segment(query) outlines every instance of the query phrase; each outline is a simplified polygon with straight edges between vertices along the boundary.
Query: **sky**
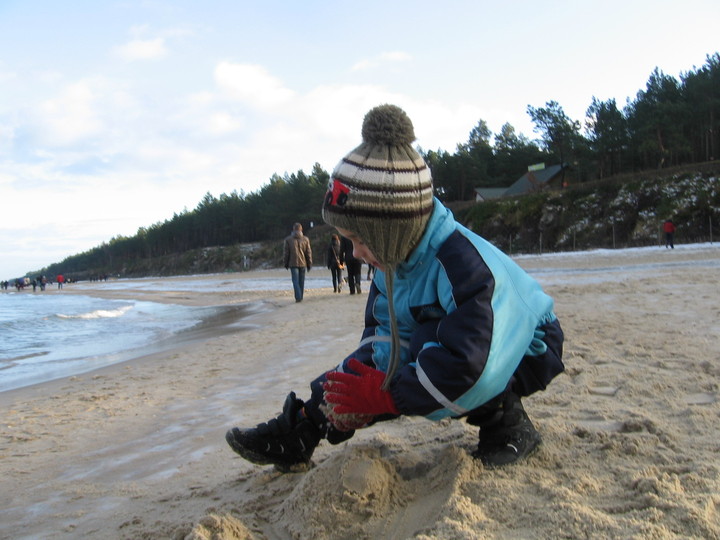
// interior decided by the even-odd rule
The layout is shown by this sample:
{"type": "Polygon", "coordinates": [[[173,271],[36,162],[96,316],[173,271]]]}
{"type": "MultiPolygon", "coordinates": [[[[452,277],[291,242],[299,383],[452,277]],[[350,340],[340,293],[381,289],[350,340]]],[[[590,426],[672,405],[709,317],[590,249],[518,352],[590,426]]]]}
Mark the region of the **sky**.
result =
{"type": "Polygon", "coordinates": [[[655,67],[674,77],[702,66],[720,47],[717,36],[720,2],[697,0],[516,1],[454,0],[336,1],[154,0],[0,0],[0,279],[12,279],[167,219],[196,207],[205,194],[253,193],[266,185],[274,174],[309,172],[317,162],[329,173],[346,153],[359,144],[362,119],[369,108],[388,102],[402,107],[412,119],[419,148],[452,152],[482,119],[494,134],[507,122],[531,139],[536,139],[526,106],[541,107],[551,100],[557,101],[571,119],[582,121],[593,97],[616,100],[620,108],[642,90],[655,67]]]}

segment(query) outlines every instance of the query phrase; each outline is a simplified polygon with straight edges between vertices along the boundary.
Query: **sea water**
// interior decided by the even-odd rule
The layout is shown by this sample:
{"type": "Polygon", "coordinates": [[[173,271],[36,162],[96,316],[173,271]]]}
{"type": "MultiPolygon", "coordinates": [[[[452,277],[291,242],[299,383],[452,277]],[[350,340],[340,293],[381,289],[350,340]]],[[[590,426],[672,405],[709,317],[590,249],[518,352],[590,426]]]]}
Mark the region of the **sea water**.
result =
{"type": "Polygon", "coordinates": [[[163,304],[143,301],[103,299],[74,294],[69,295],[22,291],[0,294],[0,392],[62,377],[82,373],[163,348],[162,344],[169,345],[181,333],[195,327],[216,314],[218,308],[205,308],[163,304]]]}
{"type": "MultiPolygon", "coordinates": [[[[195,307],[134,300],[101,299],[85,295],[11,290],[0,295],[0,392],[85,372],[153,352],[169,348],[183,340],[201,336],[203,332],[217,331],[219,327],[229,328],[245,315],[266,308],[258,304],[218,307],[195,307]]],[[[221,274],[203,276],[203,280],[185,279],[195,277],[124,279],[93,283],[93,289],[101,292],[127,289],[201,293],[221,290],[233,292],[291,290],[289,272],[285,280],[273,275],[241,280],[221,274]]],[[[316,273],[306,276],[305,289],[329,287],[329,275],[316,273]]]]}

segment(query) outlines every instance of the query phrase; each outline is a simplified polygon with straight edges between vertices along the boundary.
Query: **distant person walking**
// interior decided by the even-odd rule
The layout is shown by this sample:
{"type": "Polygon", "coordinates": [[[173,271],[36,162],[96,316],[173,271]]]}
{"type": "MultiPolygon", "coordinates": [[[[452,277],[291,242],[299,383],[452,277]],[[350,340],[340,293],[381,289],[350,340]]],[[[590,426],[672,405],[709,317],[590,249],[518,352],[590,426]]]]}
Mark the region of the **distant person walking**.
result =
{"type": "Polygon", "coordinates": [[[343,282],[342,271],[344,267],[344,255],[341,246],[339,235],[333,233],[327,252],[327,268],[331,271],[333,287],[335,293],[339,293],[342,292],[342,284],[343,282]]]}
{"type": "Polygon", "coordinates": [[[663,226],[663,230],[665,234],[665,246],[667,250],[669,248],[674,249],[674,235],[676,228],[671,219],[669,219],[664,222],[663,226]]]}
{"type": "Polygon", "coordinates": [[[305,272],[311,270],[312,264],[312,253],[310,241],[303,233],[302,225],[299,223],[294,223],[292,233],[284,239],[284,268],[291,270],[291,277],[294,291],[295,301],[300,303],[303,299],[304,293],[305,272]]]}
{"type": "Polygon", "coordinates": [[[348,282],[351,295],[357,294],[361,294],[361,284],[362,260],[355,257],[353,253],[353,243],[349,238],[342,237],[341,241],[343,253],[348,275],[348,282]]]}
{"type": "Polygon", "coordinates": [[[58,289],[62,289],[63,288],[63,284],[65,281],[64,275],[60,274],[58,276],[57,274],[56,280],[58,287],[58,289]]]}

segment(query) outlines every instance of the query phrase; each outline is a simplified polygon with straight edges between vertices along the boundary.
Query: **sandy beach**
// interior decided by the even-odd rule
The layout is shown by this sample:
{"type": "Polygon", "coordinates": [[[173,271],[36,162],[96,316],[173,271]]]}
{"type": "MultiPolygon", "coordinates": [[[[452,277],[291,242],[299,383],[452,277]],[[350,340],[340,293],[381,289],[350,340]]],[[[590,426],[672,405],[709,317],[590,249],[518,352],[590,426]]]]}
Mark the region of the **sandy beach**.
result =
{"type": "MultiPolygon", "coordinates": [[[[403,418],[360,431],[350,441],[334,447],[323,441],[313,457],[315,467],[303,474],[283,474],[245,462],[228,448],[223,435],[233,425],[251,426],[277,415],[289,390],[307,397],[309,381],[353,350],[361,333],[365,296],[333,295],[328,272],[326,289],[309,290],[303,303],[295,304],[287,272],[274,273],[288,282],[285,291],[153,291],[137,287],[99,292],[92,283],[75,284],[56,294],[94,294],[190,305],[254,305],[253,313],[237,324],[183,343],[180,347],[77,376],[0,393],[0,538],[336,539],[619,538],[646,539],[720,539],[720,305],[720,246],[698,249],[646,250],[625,254],[523,256],[516,260],[536,272],[554,301],[566,335],[565,370],[548,389],[525,400],[526,408],[545,440],[539,451],[520,465],[489,471],[468,455],[478,440],[475,429],[460,421],[429,422],[421,418],[403,418]]],[[[252,279],[255,272],[227,275],[232,279],[252,279]]]]}

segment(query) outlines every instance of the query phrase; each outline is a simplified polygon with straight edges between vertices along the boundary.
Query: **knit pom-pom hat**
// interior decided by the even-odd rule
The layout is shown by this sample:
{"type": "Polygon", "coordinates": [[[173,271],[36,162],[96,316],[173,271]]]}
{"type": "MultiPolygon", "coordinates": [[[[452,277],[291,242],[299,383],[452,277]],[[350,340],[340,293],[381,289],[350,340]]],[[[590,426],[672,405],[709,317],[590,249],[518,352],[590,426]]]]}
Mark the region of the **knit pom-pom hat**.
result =
{"type": "Polygon", "coordinates": [[[332,173],[322,209],[323,218],[326,223],[352,232],[358,235],[384,268],[391,330],[391,355],[383,388],[387,390],[399,363],[400,343],[393,298],[393,276],[398,264],[405,260],[418,243],[424,232],[434,206],[432,178],[430,170],[424,160],[411,145],[415,138],[413,124],[405,112],[397,106],[385,104],[371,109],[365,116],[362,127],[362,143],[343,158],[332,173]]]}
{"type": "Polygon", "coordinates": [[[348,230],[358,235],[384,266],[395,266],[407,258],[422,236],[433,208],[433,188],[430,170],[424,160],[411,145],[415,138],[413,124],[405,112],[395,105],[381,105],[370,110],[365,116],[362,127],[362,143],[343,158],[332,173],[322,210],[323,219],[328,224],[348,230]]]}

